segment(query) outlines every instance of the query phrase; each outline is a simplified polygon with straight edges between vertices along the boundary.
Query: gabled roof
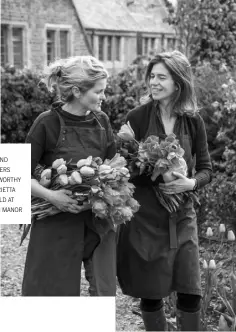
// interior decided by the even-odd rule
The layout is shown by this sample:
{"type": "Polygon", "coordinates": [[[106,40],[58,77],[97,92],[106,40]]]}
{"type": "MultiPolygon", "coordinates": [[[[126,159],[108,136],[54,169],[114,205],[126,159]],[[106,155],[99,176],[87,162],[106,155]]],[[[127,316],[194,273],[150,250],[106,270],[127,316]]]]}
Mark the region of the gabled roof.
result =
{"type": "Polygon", "coordinates": [[[139,30],[139,31],[143,32],[152,33],[168,33],[173,34],[174,32],[173,28],[167,23],[163,23],[163,18],[166,16],[147,14],[149,13],[132,13],[133,18],[138,22],[139,30]]]}
{"type": "Polygon", "coordinates": [[[127,31],[134,32],[138,31],[138,26],[135,20],[129,12],[126,7],[113,0],[72,0],[77,11],[77,13],[81,20],[85,29],[97,29],[106,30],[127,31]]]}
{"type": "Polygon", "coordinates": [[[137,32],[164,33],[174,33],[174,30],[167,23],[163,23],[163,18],[166,17],[166,12],[164,8],[159,8],[155,11],[155,15],[144,10],[137,12],[132,12],[124,5],[122,0],[72,0],[82,23],[85,29],[91,29],[117,31],[137,32]]]}

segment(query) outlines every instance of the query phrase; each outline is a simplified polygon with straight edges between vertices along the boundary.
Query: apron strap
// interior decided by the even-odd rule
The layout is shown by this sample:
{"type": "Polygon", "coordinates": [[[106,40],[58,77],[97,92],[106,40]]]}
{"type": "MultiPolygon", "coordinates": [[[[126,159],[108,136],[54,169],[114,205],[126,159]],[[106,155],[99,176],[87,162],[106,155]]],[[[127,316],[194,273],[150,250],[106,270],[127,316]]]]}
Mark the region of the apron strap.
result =
{"type": "Polygon", "coordinates": [[[95,112],[91,111],[91,112],[94,116],[97,121],[97,122],[99,125],[100,129],[106,129],[102,126],[101,122],[100,122],[98,117],[95,112]]]}
{"type": "Polygon", "coordinates": [[[54,109],[53,110],[57,115],[59,119],[60,123],[60,133],[58,137],[58,138],[56,145],[56,149],[60,143],[60,138],[62,137],[65,125],[65,123],[63,119],[58,112],[54,109]]]}

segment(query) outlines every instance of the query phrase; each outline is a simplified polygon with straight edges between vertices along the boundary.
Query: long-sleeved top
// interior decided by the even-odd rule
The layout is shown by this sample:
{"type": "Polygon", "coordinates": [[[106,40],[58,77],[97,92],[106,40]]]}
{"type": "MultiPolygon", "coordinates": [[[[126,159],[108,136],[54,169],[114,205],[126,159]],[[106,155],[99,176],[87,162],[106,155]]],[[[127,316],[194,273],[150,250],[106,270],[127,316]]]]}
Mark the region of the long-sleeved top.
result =
{"type": "MultiPolygon", "coordinates": [[[[211,181],[212,167],[210,157],[208,150],[207,137],[204,122],[202,118],[198,112],[193,116],[189,116],[185,114],[182,116],[178,115],[176,121],[174,133],[178,136],[181,127],[181,121],[185,121],[187,125],[187,130],[191,138],[192,142],[192,156],[196,156],[196,162],[195,169],[196,173],[193,177],[197,179],[198,188],[202,187],[211,181]]],[[[135,134],[135,138],[140,141],[144,138],[148,127],[153,105],[153,101],[148,103],[140,106],[130,111],[127,116],[126,121],[127,123],[129,121],[132,128],[135,134]]],[[[164,126],[161,119],[160,112],[159,108],[157,107],[156,125],[160,134],[164,135],[165,131],[164,126]]]]}
{"type": "MultiPolygon", "coordinates": [[[[31,173],[33,174],[37,164],[44,164],[43,159],[44,154],[55,149],[60,133],[60,121],[58,115],[52,110],[54,109],[58,112],[63,119],[66,125],[70,126],[89,126],[93,127],[96,121],[92,112],[91,112],[86,116],[79,116],[71,114],[65,111],[61,108],[62,104],[58,103],[52,104],[52,109],[48,111],[41,113],[37,118],[31,128],[27,136],[26,143],[31,143],[31,173]]],[[[107,138],[107,147],[106,158],[110,159],[115,155],[116,149],[113,133],[109,121],[108,116],[103,112],[96,112],[96,116],[101,124],[105,129],[107,138]]]]}

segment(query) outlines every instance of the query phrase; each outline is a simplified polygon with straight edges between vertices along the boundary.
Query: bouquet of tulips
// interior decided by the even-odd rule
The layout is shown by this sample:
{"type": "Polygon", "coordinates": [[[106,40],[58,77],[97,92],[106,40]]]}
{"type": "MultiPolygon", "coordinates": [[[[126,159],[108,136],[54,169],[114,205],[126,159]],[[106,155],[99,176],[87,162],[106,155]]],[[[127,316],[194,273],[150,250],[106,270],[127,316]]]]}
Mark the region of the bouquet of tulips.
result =
{"type": "Polygon", "coordinates": [[[183,158],[184,152],[174,134],[169,135],[162,142],[157,136],[151,135],[145,141],[139,142],[135,140],[135,135],[129,122],[123,125],[117,135],[121,139],[119,151],[126,158],[131,176],[145,174],[150,175],[156,195],[162,205],[171,213],[177,211],[186,198],[190,197],[199,204],[198,196],[193,192],[186,192],[175,194],[165,194],[154,181],[161,175],[165,183],[170,182],[176,179],[172,172],[178,172],[186,176],[188,171],[185,159],[183,158]]]}
{"type": "MultiPolygon", "coordinates": [[[[72,165],[61,158],[54,161],[51,167],[44,169],[37,167],[35,174],[40,184],[52,190],[67,189],[72,190],[72,198],[76,199],[80,205],[89,204],[94,214],[101,219],[107,219],[112,222],[114,227],[131,219],[133,215],[139,208],[138,202],[133,198],[134,186],[128,182],[130,176],[129,171],[126,167],[127,162],[120,154],[116,154],[111,160],[106,159],[103,163],[102,158],[89,156],[88,158],[79,160],[76,165],[72,165]]],[[[41,198],[32,197],[31,214],[38,220],[62,212],[54,206],[41,198]]]]}

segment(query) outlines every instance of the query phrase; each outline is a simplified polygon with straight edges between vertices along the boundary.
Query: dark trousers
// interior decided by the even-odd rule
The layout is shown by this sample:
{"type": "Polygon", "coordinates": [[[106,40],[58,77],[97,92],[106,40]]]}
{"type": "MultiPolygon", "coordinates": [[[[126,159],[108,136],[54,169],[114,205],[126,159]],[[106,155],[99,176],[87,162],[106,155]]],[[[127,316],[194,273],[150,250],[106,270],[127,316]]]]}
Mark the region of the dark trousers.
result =
{"type": "MultiPolygon", "coordinates": [[[[185,294],[181,293],[177,293],[177,308],[180,310],[187,312],[197,312],[200,308],[201,302],[201,298],[199,295],[185,294]]],[[[142,311],[148,312],[152,312],[157,311],[162,308],[163,304],[163,300],[161,299],[141,299],[140,303],[140,307],[142,311]]]]}

